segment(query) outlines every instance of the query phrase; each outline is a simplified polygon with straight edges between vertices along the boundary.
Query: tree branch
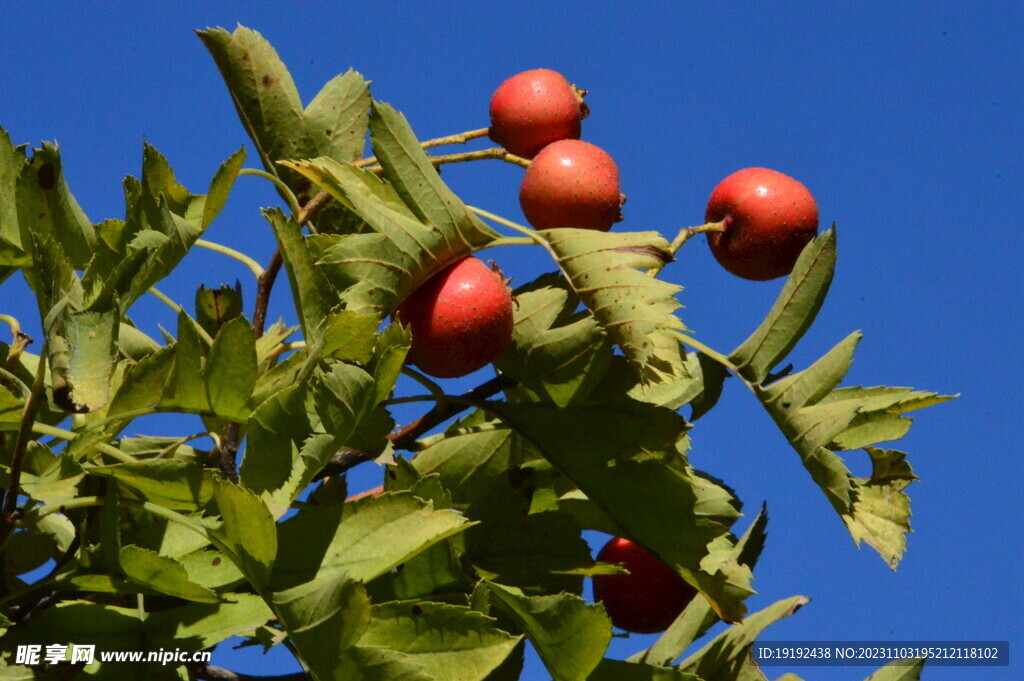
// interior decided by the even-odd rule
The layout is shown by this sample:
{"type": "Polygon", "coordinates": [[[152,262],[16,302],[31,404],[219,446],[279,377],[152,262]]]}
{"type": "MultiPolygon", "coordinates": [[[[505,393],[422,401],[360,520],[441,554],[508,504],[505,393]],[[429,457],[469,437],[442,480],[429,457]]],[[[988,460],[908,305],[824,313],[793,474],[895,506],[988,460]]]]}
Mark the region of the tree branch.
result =
{"type": "Polygon", "coordinates": [[[257,676],[234,672],[223,668],[207,664],[195,664],[188,667],[196,679],[204,681],[308,681],[309,677],[302,672],[292,674],[269,676],[257,676]]]}
{"type": "Polygon", "coordinates": [[[17,498],[19,493],[22,464],[37,413],[41,403],[45,398],[45,390],[46,346],[44,345],[38,360],[38,365],[32,388],[24,407],[17,438],[11,460],[8,487],[3,499],[2,508],[2,523],[0,523],[0,548],[4,544],[16,521],[17,498]]]}
{"type": "Polygon", "coordinates": [[[258,285],[252,324],[256,339],[263,335],[270,296],[274,283],[283,263],[282,257],[278,249],[274,254],[264,273],[258,279],[258,285]]]}

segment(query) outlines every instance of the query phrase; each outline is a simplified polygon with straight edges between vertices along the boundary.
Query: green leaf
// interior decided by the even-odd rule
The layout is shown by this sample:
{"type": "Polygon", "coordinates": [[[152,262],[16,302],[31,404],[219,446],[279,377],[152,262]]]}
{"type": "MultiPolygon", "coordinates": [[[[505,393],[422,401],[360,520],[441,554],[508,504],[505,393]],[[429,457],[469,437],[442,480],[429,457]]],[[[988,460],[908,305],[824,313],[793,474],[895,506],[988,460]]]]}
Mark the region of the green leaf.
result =
{"type": "Polygon", "coordinates": [[[566,280],[556,274],[547,274],[515,291],[515,324],[511,343],[495,364],[502,373],[539,391],[560,407],[585,399],[593,390],[607,369],[612,357],[611,344],[606,340],[605,333],[589,313],[574,313],[580,301],[570,293],[566,280]]]}
{"type": "Polygon", "coordinates": [[[587,677],[589,681],[703,681],[700,677],[668,667],[607,659],[603,659],[596,669],[587,677]]]}
{"type": "Polygon", "coordinates": [[[196,32],[213,57],[227,85],[243,125],[255,144],[264,165],[269,172],[275,172],[275,160],[302,157],[303,112],[299,94],[289,73],[272,46],[257,32],[239,25],[232,34],[221,28],[196,32]]]}
{"type": "Polygon", "coordinates": [[[739,515],[730,494],[707,479],[697,477],[680,462],[676,446],[687,427],[682,418],[670,410],[626,399],[585,408],[557,409],[541,405],[492,405],[502,418],[540,450],[544,456],[633,539],[650,550],[708,597],[718,614],[727,621],[738,621],[745,611],[742,600],[751,593],[749,569],[728,558],[732,546],[727,530],[739,515]],[[662,522],[665,517],[674,519],[671,525],[662,522]]]}
{"type": "Polygon", "coordinates": [[[387,105],[375,103],[370,126],[374,149],[384,169],[385,180],[371,172],[325,158],[284,164],[304,175],[367,223],[374,233],[334,237],[320,261],[337,287],[350,310],[383,316],[391,312],[418,286],[443,268],[494,240],[499,235],[472,214],[460,200],[443,183],[403,117],[387,105]]]}
{"type": "Polygon", "coordinates": [[[47,331],[52,377],[53,401],[68,411],[78,413],[95,411],[106,405],[110,397],[110,386],[116,360],[118,355],[117,338],[119,327],[118,313],[113,309],[101,312],[69,312],[63,315],[63,322],[47,331]]]}
{"type": "Polygon", "coordinates": [[[123,378],[108,406],[106,413],[108,417],[150,407],[159,402],[173,365],[175,348],[171,346],[161,346],[158,350],[127,367],[123,378]]]}
{"type": "Polygon", "coordinates": [[[221,552],[208,547],[204,547],[185,554],[176,559],[184,568],[190,581],[211,590],[221,591],[236,586],[244,581],[244,576],[234,563],[221,552]]]}
{"type": "Polygon", "coordinates": [[[57,249],[75,269],[85,269],[92,257],[96,242],[96,236],[93,226],[71,193],[64,175],[60,153],[56,144],[44,142],[41,148],[33,150],[33,156],[23,167],[17,183],[17,195],[18,217],[21,230],[21,245],[35,244],[27,250],[33,254],[34,267],[46,267],[45,261],[40,259],[38,249],[44,245],[57,249]],[[32,235],[31,239],[26,238],[28,234],[32,235]]]}
{"type": "Polygon", "coordinates": [[[220,212],[225,204],[239,172],[244,165],[246,154],[244,147],[240,147],[234,154],[221,164],[210,183],[207,194],[203,203],[203,209],[199,226],[205,230],[213,221],[220,212]]]}
{"type": "Polygon", "coordinates": [[[687,330],[673,312],[681,306],[674,297],[681,287],[646,275],[645,270],[662,266],[671,259],[668,242],[656,232],[603,233],[591,230],[560,228],[544,230],[539,234],[575,292],[610,340],[621,348],[637,375],[645,382],[659,382],[680,374],[682,360],[674,333],[687,330]]]}
{"type": "MultiPolygon", "coordinates": [[[[252,414],[248,420],[246,453],[240,467],[240,478],[243,485],[257,493],[273,492],[282,488],[289,479],[301,444],[311,434],[311,425],[305,409],[306,385],[294,385],[278,392],[264,401],[252,414]]],[[[282,508],[272,511],[276,518],[292,503],[290,497],[282,508]]]]}
{"type": "Polygon", "coordinates": [[[179,409],[188,412],[205,413],[211,410],[203,376],[202,343],[192,320],[183,312],[178,315],[178,334],[174,349],[174,360],[160,402],[162,407],[179,409]]]}
{"type": "Polygon", "coordinates": [[[347,310],[341,310],[330,315],[325,321],[322,329],[316,336],[324,338],[324,346],[321,352],[322,357],[352,362],[367,363],[371,359],[376,340],[376,330],[381,323],[377,315],[360,315],[347,310]]]}
{"type": "Polygon", "coordinates": [[[472,505],[487,494],[509,469],[513,446],[513,432],[507,428],[490,425],[451,434],[429,445],[417,453],[411,461],[412,466],[421,477],[437,473],[444,487],[451,492],[454,504],[460,507],[472,505]]]}
{"type": "Polygon", "coordinates": [[[470,524],[459,513],[446,509],[434,509],[433,504],[417,498],[408,492],[386,494],[332,506],[305,508],[278,528],[280,536],[274,578],[278,589],[338,573],[346,573],[350,578],[365,582],[383,574],[434,544],[467,529],[470,524]]]}
{"type": "Polygon", "coordinates": [[[584,681],[600,663],[611,639],[611,624],[601,606],[587,604],[576,596],[568,595],[526,597],[517,589],[490,583],[489,587],[493,605],[499,608],[520,626],[534,647],[555,681],[584,681]]]}
{"type": "Polygon", "coordinates": [[[148,501],[170,509],[189,511],[204,508],[213,495],[212,471],[196,463],[177,459],[151,459],[134,463],[126,463],[89,468],[87,472],[91,475],[109,476],[113,478],[148,501]]]}
{"type": "Polygon", "coordinates": [[[219,330],[229,321],[242,315],[242,296],[241,283],[236,280],[235,287],[225,284],[217,288],[208,289],[202,285],[196,290],[195,303],[196,319],[198,324],[212,337],[216,336],[219,330]]]}
{"type": "Polygon", "coordinates": [[[919,681],[924,666],[926,662],[926,658],[905,658],[890,662],[869,676],[865,681],[919,681]]]}
{"type": "Polygon", "coordinates": [[[339,362],[332,365],[329,371],[320,373],[316,378],[313,394],[316,411],[328,433],[334,437],[339,445],[355,446],[355,442],[365,442],[376,438],[380,441],[378,449],[384,447],[384,438],[391,429],[390,420],[383,429],[372,428],[378,424],[371,420],[376,406],[375,400],[377,392],[373,377],[360,367],[339,362]]]}
{"type": "MultiPolygon", "coordinates": [[[[630,657],[629,661],[661,666],[668,666],[677,658],[695,641],[702,636],[719,620],[708,601],[702,594],[698,594],[651,647],[630,657]]],[[[753,570],[764,546],[766,535],[765,530],[768,519],[766,507],[763,507],[734,547],[734,558],[738,563],[748,566],[753,570]]]]}
{"type": "Polygon", "coordinates": [[[149,648],[160,647],[167,649],[178,648],[197,651],[210,648],[234,636],[248,634],[271,618],[272,612],[258,595],[243,593],[232,593],[225,596],[226,601],[215,604],[193,603],[149,613],[146,618],[146,633],[149,648]]]}
{"type": "Polygon", "coordinates": [[[298,652],[317,678],[322,680],[338,678],[333,671],[343,664],[342,653],[358,641],[369,621],[370,601],[361,585],[340,572],[318,578],[272,595],[272,606],[298,652]]]}
{"type": "Polygon", "coordinates": [[[22,490],[33,499],[46,504],[57,504],[75,497],[78,493],[77,487],[79,483],[85,476],[82,466],[70,455],[64,453],[57,457],[53,458],[47,470],[39,476],[35,476],[23,471],[20,482],[22,490]]]}
{"type": "Polygon", "coordinates": [[[555,593],[560,592],[581,593],[582,581],[577,575],[594,566],[589,548],[581,536],[581,528],[567,513],[551,512],[529,513],[534,484],[527,468],[501,476],[467,512],[468,517],[480,523],[466,531],[463,563],[470,562],[478,573],[488,575],[491,580],[521,588],[529,593],[555,593]]]}
{"type": "Polygon", "coordinates": [[[867,447],[866,451],[872,459],[872,474],[870,478],[852,477],[855,499],[851,514],[844,515],[843,519],[857,546],[862,541],[875,548],[894,570],[906,546],[906,534],[910,532],[909,518],[911,514],[909,497],[902,491],[912,482],[917,480],[905,458],[905,452],[867,447]]]}
{"type": "Polygon", "coordinates": [[[179,561],[133,545],[122,546],[120,553],[120,565],[126,576],[133,581],[171,596],[190,601],[205,603],[214,603],[219,600],[215,593],[189,580],[188,573],[179,561]]]}
{"type": "Polygon", "coordinates": [[[214,495],[222,520],[218,527],[209,531],[210,538],[220,550],[230,557],[259,593],[268,588],[278,546],[277,529],[273,518],[266,506],[254,493],[227,481],[216,479],[214,483],[214,495]]]}
{"type": "Polygon", "coordinates": [[[902,452],[877,450],[869,446],[881,439],[903,436],[911,423],[899,414],[946,401],[952,397],[904,388],[835,388],[849,367],[859,334],[852,334],[806,370],[779,380],[766,387],[752,386],[765,408],[799,454],[805,467],[839,514],[858,546],[862,540],[873,547],[893,570],[898,565],[906,546],[905,534],[910,531],[909,499],[903,491],[915,478],[902,452]],[[848,448],[855,445],[864,448],[872,459],[873,472],[870,478],[854,477],[842,459],[832,450],[848,448]]]}
{"type": "Polygon", "coordinates": [[[299,94],[287,69],[272,46],[257,32],[239,25],[232,34],[220,28],[196,32],[216,62],[230,93],[242,124],[253,141],[266,170],[283,177],[303,201],[311,197],[305,182],[275,163],[280,160],[327,156],[346,162],[359,158],[362,154],[370,102],[369,83],[359,74],[352,70],[329,81],[304,111],[299,94]]]}
{"type": "Polygon", "coordinates": [[[298,158],[316,155],[324,155],[340,161],[355,161],[363,156],[365,132],[368,125],[371,100],[368,83],[360,73],[351,70],[330,80],[305,109],[306,130],[315,152],[293,157],[298,158]]]}
{"type": "Polygon", "coordinates": [[[522,637],[509,634],[497,628],[495,620],[465,607],[427,602],[401,602],[374,605],[369,625],[359,641],[359,645],[380,647],[398,651],[408,656],[408,661],[418,666],[431,677],[448,681],[482,681],[510,655],[522,637]]]}
{"type": "Polygon", "coordinates": [[[9,275],[13,268],[32,264],[32,259],[24,250],[18,216],[16,192],[18,178],[27,162],[23,146],[16,147],[12,144],[8,133],[0,126],[0,280],[9,275]]]}
{"type": "Polygon", "coordinates": [[[369,369],[373,375],[377,388],[375,400],[378,404],[388,398],[401,372],[407,354],[411,345],[411,331],[398,323],[392,323],[377,335],[373,355],[369,364],[369,369]]]}
{"type": "Polygon", "coordinates": [[[224,325],[215,338],[206,363],[205,376],[207,399],[214,414],[233,421],[243,421],[249,417],[249,411],[246,406],[257,379],[257,361],[253,331],[245,317],[236,317],[224,325]]]}
{"type": "Polygon", "coordinates": [[[274,231],[291,287],[294,302],[307,342],[319,339],[318,333],[332,308],[338,304],[338,295],[328,282],[321,270],[315,266],[308,242],[303,236],[301,227],[292,219],[286,218],[283,212],[276,208],[262,210],[263,216],[267,219],[274,231]]]}
{"type": "Polygon", "coordinates": [[[756,382],[763,382],[771,369],[789,353],[813,322],[824,301],[832,280],[836,258],[836,232],[834,227],[821,234],[804,248],[778,298],[763,322],[754,333],[729,356],[730,361],[736,366],[742,376],[756,382]]]}
{"type": "Polygon", "coordinates": [[[742,623],[731,626],[681,663],[678,668],[684,671],[693,673],[703,679],[730,679],[737,678],[749,660],[751,647],[763,630],[774,622],[792,615],[810,600],[803,596],[795,596],[776,603],[744,619],[742,623]]]}

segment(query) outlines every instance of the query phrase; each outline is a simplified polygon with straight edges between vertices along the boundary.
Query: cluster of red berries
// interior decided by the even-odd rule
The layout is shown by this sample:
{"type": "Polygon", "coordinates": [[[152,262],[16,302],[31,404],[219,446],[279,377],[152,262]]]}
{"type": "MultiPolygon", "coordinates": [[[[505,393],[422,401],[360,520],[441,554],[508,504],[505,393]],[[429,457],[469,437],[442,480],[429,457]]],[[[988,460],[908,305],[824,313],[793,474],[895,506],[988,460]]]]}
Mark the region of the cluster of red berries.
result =
{"type": "MultiPolygon", "coordinates": [[[[621,216],[622,196],[618,168],[609,154],[593,144],[579,140],[582,120],[589,112],[582,96],[586,95],[555,70],[537,69],[516,74],[498,87],[490,102],[490,137],[514,155],[531,159],[520,188],[520,203],[527,220],[538,230],[563,227],[607,231],[621,216]]],[[[500,272],[471,257],[455,263],[426,282],[404,302],[395,315],[412,328],[413,338],[410,360],[431,376],[446,378],[466,375],[493,361],[510,342],[512,330],[512,299],[500,272]]],[[[764,168],[746,168],[727,177],[713,190],[706,209],[705,221],[720,223],[724,231],[708,233],[708,241],[715,258],[732,274],[751,280],[768,280],[789,274],[803,248],[817,234],[818,216],[815,200],[802,184],[784,174],[764,168]]]]}

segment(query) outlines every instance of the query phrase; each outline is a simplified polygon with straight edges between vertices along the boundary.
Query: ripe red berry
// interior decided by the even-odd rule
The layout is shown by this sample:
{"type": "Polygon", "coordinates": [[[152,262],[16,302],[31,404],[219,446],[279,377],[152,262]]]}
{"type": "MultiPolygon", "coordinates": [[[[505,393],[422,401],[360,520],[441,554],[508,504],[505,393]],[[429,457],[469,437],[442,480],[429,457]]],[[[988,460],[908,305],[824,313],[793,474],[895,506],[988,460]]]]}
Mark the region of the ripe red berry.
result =
{"type": "Polygon", "coordinates": [[[620,191],[619,172],[616,164],[608,153],[593,144],[577,140],[562,140],[551,144],[544,148],[531,163],[524,176],[520,189],[520,203],[527,220],[537,229],[568,227],[606,231],[621,217],[620,212],[624,199],[620,191]]]}
{"type": "Polygon", "coordinates": [[[636,633],[654,633],[666,630],[697,593],[695,589],[646,549],[635,543],[623,538],[613,538],[599,552],[597,559],[602,562],[619,564],[629,571],[628,575],[598,575],[593,578],[594,599],[602,603],[612,622],[617,628],[636,633]]]}
{"type": "Polygon", "coordinates": [[[572,85],[560,73],[547,69],[536,69],[517,74],[504,82],[497,88],[490,101],[490,138],[513,154],[532,159],[544,146],[559,140],[580,138],[581,119],[589,113],[583,98],[585,92],[572,85]]]}
{"type": "Polygon", "coordinates": [[[722,181],[711,194],[706,211],[706,222],[725,221],[725,232],[708,232],[708,241],[715,258],[729,272],[746,279],[764,281],[789,274],[802,250],[817,235],[818,211],[814,198],[803,184],[784,174],[766,168],[748,168],[733,173],[722,181]]]}
{"type": "Polygon", "coordinates": [[[411,294],[396,311],[396,317],[412,330],[412,344],[408,359],[424,372],[434,377],[449,378],[462,376],[481,368],[496,358],[510,342],[513,328],[513,314],[511,294],[501,275],[474,257],[467,257],[449,266],[429,279],[411,294]]]}

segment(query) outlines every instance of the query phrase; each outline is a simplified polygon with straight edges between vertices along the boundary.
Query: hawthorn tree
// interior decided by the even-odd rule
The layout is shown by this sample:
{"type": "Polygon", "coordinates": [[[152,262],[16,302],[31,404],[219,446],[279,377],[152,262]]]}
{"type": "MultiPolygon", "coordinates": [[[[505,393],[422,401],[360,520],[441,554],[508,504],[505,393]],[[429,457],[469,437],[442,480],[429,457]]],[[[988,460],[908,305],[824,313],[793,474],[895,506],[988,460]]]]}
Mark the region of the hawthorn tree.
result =
{"type": "MultiPolygon", "coordinates": [[[[682,230],[671,240],[655,232],[607,231],[620,204],[617,169],[604,151],[578,139],[583,93],[549,70],[539,91],[510,79],[492,100],[492,128],[421,142],[398,110],[371,98],[369,83],[353,70],[333,78],[305,108],[284,65],[260,34],[241,27],[198,32],[222,74],[262,169],[247,168],[244,148],[223,163],[203,195],[185,189],[155,147],[144,147],[141,177],[125,179],[126,217],[92,224],[73,197],[55,144],[28,151],[0,133],[0,263],[3,279],[20,272],[36,296],[44,335],[33,354],[17,320],[4,314],[14,339],[0,347],[0,474],[4,490],[0,528],[0,678],[240,679],[208,664],[17,664],[17,646],[80,643],[106,650],[207,650],[234,636],[263,647],[286,645],[307,672],[294,677],[320,680],[503,681],[519,678],[528,643],[556,681],[765,679],[750,650],[763,628],[796,612],[807,599],[796,595],[751,615],[744,604],[765,538],[766,512],[737,528],[742,504],[725,484],[688,463],[689,431],[715,404],[728,374],[736,377],[767,410],[858,545],[865,541],[894,569],[904,552],[910,509],[905,489],[915,478],[903,452],[876,446],[907,434],[906,413],[949,398],[903,387],[839,387],[861,335],[853,333],[805,370],[776,369],[812,324],[831,284],[837,233],[801,223],[794,248],[786,221],[765,223],[780,211],[746,214],[725,183],[709,206],[708,224],[682,230]],[[678,287],[657,277],[686,241],[705,231],[722,265],[750,279],[789,275],[776,302],[746,341],[730,352],[713,350],[692,336],[676,313],[678,287]],[[634,624],[666,631],[654,645],[624,661],[605,658],[616,615],[579,597],[587,577],[602,579],[601,593],[659,579],[676,593],[666,622],[634,624]],[[241,174],[259,175],[275,185],[284,205],[261,210],[278,250],[268,265],[203,238],[241,174]],[[443,183],[437,165],[497,158],[528,167],[522,202],[538,230],[467,205],[443,183]],[[250,318],[244,315],[240,288],[198,289],[193,312],[154,289],[196,247],[212,249],[248,265],[259,283],[250,318]],[[469,256],[511,243],[529,248],[553,270],[508,295],[501,275],[469,256]],[[176,333],[153,339],[131,322],[132,305],[147,293],[159,296],[178,313],[176,333]],[[206,432],[177,437],[124,435],[160,412],[199,415],[206,432]],[[268,299],[283,266],[299,327],[267,322],[268,299]],[[382,488],[349,498],[344,473],[360,465],[381,466],[382,488]],[[581,534],[586,529],[613,534],[625,557],[595,562],[581,534]],[[448,394],[442,380],[492,363],[495,376],[464,394],[448,394]],[[488,136],[532,160],[500,147],[438,156],[426,150],[488,136]],[[871,477],[854,477],[838,453],[854,449],[871,458],[871,477]],[[398,426],[388,407],[422,401],[421,417],[398,426]],[[400,373],[423,385],[422,394],[395,394],[400,373]],[[720,619],[732,624],[710,640],[701,638],[720,619]],[[552,139],[530,125],[557,128],[552,139]],[[48,573],[21,579],[53,561],[48,573]]],[[[918,678],[923,660],[884,667],[872,679],[918,678]]]]}

